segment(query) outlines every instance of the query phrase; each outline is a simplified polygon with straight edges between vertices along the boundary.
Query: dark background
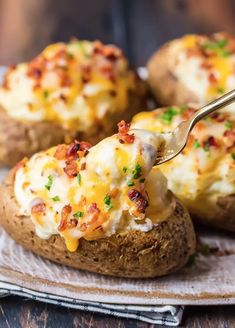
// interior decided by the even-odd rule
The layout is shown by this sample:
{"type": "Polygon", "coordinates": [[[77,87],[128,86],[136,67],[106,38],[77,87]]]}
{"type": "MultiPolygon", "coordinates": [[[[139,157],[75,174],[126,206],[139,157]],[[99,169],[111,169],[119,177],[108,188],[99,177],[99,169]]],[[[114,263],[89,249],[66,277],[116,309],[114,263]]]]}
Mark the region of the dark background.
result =
{"type": "Polygon", "coordinates": [[[168,40],[186,33],[207,33],[224,30],[235,34],[235,0],[230,0],[0,0],[0,65],[9,64],[30,59],[43,49],[47,44],[57,41],[67,41],[72,35],[82,39],[99,39],[105,42],[115,43],[122,47],[134,66],[143,65],[156,48],[168,40]]]}

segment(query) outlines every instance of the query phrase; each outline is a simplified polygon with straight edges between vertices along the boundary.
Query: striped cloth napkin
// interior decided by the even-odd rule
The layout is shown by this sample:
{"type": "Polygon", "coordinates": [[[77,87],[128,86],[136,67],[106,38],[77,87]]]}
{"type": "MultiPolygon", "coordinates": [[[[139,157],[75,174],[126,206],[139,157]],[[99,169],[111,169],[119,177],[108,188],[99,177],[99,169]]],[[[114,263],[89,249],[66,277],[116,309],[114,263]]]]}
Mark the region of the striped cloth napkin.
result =
{"type": "Polygon", "coordinates": [[[51,293],[46,293],[37,291],[12,284],[0,281],[0,297],[5,297],[11,295],[15,295],[43,302],[85,311],[101,313],[107,315],[111,315],[123,318],[135,319],[149,323],[154,324],[170,326],[178,326],[181,321],[183,313],[183,306],[172,306],[168,305],[162,306],[133,305],[125,305],[86,301],[62,296],[55,295],[51,293]]]}

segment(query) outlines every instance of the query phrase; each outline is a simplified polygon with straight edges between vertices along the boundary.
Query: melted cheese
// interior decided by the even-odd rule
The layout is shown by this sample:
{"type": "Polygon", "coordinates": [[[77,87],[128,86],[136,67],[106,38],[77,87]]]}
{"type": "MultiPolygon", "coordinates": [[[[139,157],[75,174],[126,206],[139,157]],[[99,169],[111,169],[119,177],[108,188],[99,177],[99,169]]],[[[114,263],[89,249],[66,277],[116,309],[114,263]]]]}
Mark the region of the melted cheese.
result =
{"type": "Polygon", "coordinates": [[[157,152],[165,143],[163,136],[148,132],[133,130],[136,139],[130,144],[121,144],[117,135],[105,139],[90,149],[87,156],[76,160],[80,168],[86,162],[86,168],[79,171],[80,179],[68,177],[64,170],[67,161],[54,158],[55,148],[36,154],[17,171],[14,184],[15,196],[20,208],[20,214],[30,215],[35,226],[36,232],[40,238],[48,238],[54,234],[60,234],[65,240],[67,248],[71,251],[76,251],[81,237],[91,240],[130,230],[150,231],[154,225],[168,217],[174,206],[168,192],[166,180],[162,174],[156,169],[152,170],[156,157],[157,152]],[[150,204],[145,214],[137,211],[136,204],[128,196],[129,189],[134,189],[144,195],[148,195],[150,204]],[[62,230],[58,228],[61,221],[62,210],[68,203],[71,207],[70,219],[74,219],[76,213],[80,213],[77,226],[62,230]],[[44,203],[46,208],[44,213],[38,216],[31,213],[32,207],[38,203],[44,203]],[[94,219],[88,209],[94,202],[99,210],[98,216],[94,219]],[[106,196],[111,194],[107,202],[106,196]]]}
{"type": "Polygon", "coordinates": [[[96,53],[95,49],[97,42],[79,41],[72,41],[68,44],[60,43],[51,45],[44,50],[39,56],[30,62],[18,64],[14,69],[9,69],[5,76],[3,85],[0,88],[0,104],[10,116],[17,120],[34,122],[45,121],[51,121],[59,124],[68,129],[84,131],[96,125],[99,120],[103,120],[111,113],[127,111],[129,92],[135,90],[135,76],[128,68],[127,62],[125,58],[118,49],[112,46],[107,46],[99,44],[100,53],[96,53]],[[112,61],[104,54],[108,51],[116,56],[112,61]]]}

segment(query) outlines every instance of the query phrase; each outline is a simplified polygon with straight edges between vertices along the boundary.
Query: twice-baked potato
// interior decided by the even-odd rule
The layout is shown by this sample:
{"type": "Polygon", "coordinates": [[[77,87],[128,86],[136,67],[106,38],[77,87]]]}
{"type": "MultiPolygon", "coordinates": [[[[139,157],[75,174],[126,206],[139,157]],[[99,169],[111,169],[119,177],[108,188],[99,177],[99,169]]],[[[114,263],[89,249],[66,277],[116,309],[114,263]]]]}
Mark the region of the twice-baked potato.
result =
{"type": "MultiPolygon", "coordinates": [[[[235,124],[234,115],[228,112],[218,112],[198,123],[191,133],[188,144],[182,153],[172,160],[161,165],[160,169],[168,177],[169,187],[188,209],[193,218],[209,225],[219,227],[226,230],[235,231],[235,124]]],[[[132,124],[132,128],[147,129],[151,131],[165,132],[174,130],[179,123],[190,118],[196,110],[192,108],[171,106],[172,107],[158,109],[151,112],[145,112],[137,114],[133,119],[132,124]]]]}
{"type": "MultiPolygon", "coordinates": [[[[147,65],[149,75],[148,80],[157,101],[160,105],[180,105],[190,103],[196,103],[201,106],[223,94],[235,88],[235,38],[229,34],[220,32],[210,36],[198,35],[187,35],[167,43],[151,57],[147,65]]],[[[235,105],[233,104],[224,109],[235,112],[235,105]]]]}
{"type": "Polygon", "coordinates": [[[73,40],[68,43],[59,43],[50,45],[34,59],[27,63],[22,63],[8,69],[4,77],[0,90],[0,164],[14,165],[25,156],[29,156],[36,152],[60,143],[71,141],[74,137],[94,143],[113,133],[117,123],[121,119],[130,119],[140,108],[145,108],[146,90],[144,82],[139,79],[135,72],[130,70],[126,59],[120,49],[111,45],[105,45],[97,41],[93,42],[73,40]]]}
{"type": "Polygon", "coordinates": [[[0,223],[11,237],[28,249],[53,261],[74,267],[103,274],[123,277],[142,278],[162,276],[175,271],[183,266],[195,251],[195,234],[189,214],[183,205],[167,190],[167,180],[154,165],[158,151],[163,147],[165,142],[163,137],[150,132],[136,131],[129,132],[127,125],[123,121],[119,128],[119,133],[102,141],[90,149],[88,143],[76,142],[70,145],[61,145],[36,154],[31,159],[23,161],[11,171],[0,188],[0,223]]]}

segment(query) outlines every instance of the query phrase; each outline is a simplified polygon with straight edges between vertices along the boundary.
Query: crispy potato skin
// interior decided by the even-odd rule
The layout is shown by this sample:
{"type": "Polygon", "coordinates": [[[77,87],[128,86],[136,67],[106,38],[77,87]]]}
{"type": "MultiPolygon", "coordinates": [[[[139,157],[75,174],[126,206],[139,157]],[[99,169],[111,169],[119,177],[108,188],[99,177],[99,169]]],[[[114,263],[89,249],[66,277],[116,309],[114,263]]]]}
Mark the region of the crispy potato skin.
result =
{"type": "Polygon", "coordinates": [[[5,165],[11,167],[21,160],[25,156],[29,157],[35,153],[61,143],[69,143],[74,139],[89,141],[91,144],[95,144],[104,138],[114,133],[117,129],[116,124],[122,119],[129,121],[133,115],[142,109],[146,108],[147,94],[147,90],[145,84],[139,80],[137,82],[137,91],[129,94],[129,102],[128,109],[124,112],[108,113],[106,119],[96,122],[92,128],[85,132],[73,131],[69,131],[64,129],[59,125],[48,122],[27,122],[16,120],[8,115],[4,109],[0,107],[0,167],[5,165]]]}
{"type": "Polygon", "coordinates": [[[192,217],[195,222],[199,222],[205,225],[219,228],[228,231],[235,232],[235,194],[231,194],[231,195],[224,196],[220,196],[218,197],[215,205],[214,206],[213,212],[208,215],[201,216],[195,211],[189,208],[188,208],[192,217]]]}
{"type": "Polygon", "coordinates": [[[176,205],[174,213],[166,220],[160,223],[150,231],[146,233],[138,231],[130,231],[126,233],[116,234],[108,238],[104,238],[93,241],[88,241],[82,238],[76,252],[69,252],[66,248],[64,241],[60,236],[52,236],[49,240],[40,239],[35,233],[33,223],[29,217],[17,215],[19,209],[15,199],[13,190],[14,176],[14,169],[7,176],[0,188],[0,192],[2,196],[0,200],[0,223],[12,238],[28,249],[46,258],[59,263],[68,265],[75,268],[99,273],[107,275],[132,278],[144,278],[155,277],[165,275],[180,269],[187,261],[190,255],[195,252],[195,235],[192,223],[189,215],[186,209],[176,199],[176,205]]]}
{"type": "Polygon", "coordinates": [[[171,43],[166,44],[156,52],[152,56],[149,60],[147,64],[148,76],[148,81],[151,89],[155,97],[158,104],[165,106],[174,104],[175,105],[180,105],[190,103],[197,103],[198,99],[197,95],[188,90],[178,79],[174,74],[174,66],[173,68],[170,60],[171,56],[171,43]]]}
{"type": "Polygon", "coordinates": [[[35,123],[29,123],[23,122],[13,119],[0,107],[0,165],[7,165],[11,166],[15,164],[20,161],[23,157],[32,155],[35,152],[39,151],[39,150],[48,148],[52,145],[62,143],[64,139],[64,130],[57,125],[50,123],[43,122],[35,123]]]}

